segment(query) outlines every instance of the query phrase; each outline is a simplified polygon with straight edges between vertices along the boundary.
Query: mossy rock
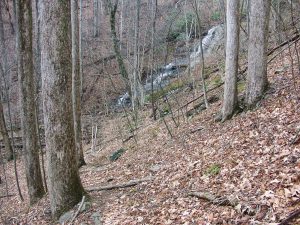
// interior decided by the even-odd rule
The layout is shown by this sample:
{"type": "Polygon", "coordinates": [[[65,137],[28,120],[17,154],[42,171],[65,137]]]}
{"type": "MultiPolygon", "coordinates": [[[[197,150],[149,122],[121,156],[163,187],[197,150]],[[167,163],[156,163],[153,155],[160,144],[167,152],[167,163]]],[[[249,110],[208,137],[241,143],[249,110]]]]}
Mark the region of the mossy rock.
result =
{"type": "Polygon", "coordinates": [[[109,158],[111,162],[113,162],[117,160],[121,157],[123,153],[125,153],[126,150],[122,148],[118,150],[112,153],[112,154],[109,158]]]}
{"type": "Polygon", "coordinates": [[[165,96],[169,93],[173,91],[175,91],[184,87],[185,83],[183,81],[179,80],[173,82],[161,89],[153,93],[153,94],[154,95],[150,94],[145,97],[145,101],[148,102],[150,102],[152,99],[152,95],[154,101],[157,101],[165,96]]]}

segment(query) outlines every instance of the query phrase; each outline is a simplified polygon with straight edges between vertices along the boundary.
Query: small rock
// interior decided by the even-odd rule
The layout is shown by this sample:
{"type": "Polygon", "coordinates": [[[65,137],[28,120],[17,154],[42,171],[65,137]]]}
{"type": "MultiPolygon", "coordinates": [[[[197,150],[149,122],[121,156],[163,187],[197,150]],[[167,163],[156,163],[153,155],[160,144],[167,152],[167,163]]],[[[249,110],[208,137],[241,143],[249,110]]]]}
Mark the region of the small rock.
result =
{"type": "Polygon", "coordinates": [[[152,168],[151,166],[149,170],[154,173],[158,172],[161,168],[161,166],[159,165],[153,165],[152,168]]]}
{"type": "Polygon", "coordinates": [[[102,224],[101,221],[101,216],[99,212],[94,212],[96,213],[93,213],[91,217],[94,222],[95,225],[101,225],[102,224]]]}
{"type": "Polygon", "coordinates": [[[84,202],[80,210],[80,212],[83,212],[89,210],[91,207],[91,202],[84,202]]]}
{"type": "Polygon", "coordinates": [[[69,211],[67,212],[60,217],[59,219],[59,223],[61,224],[65,224],[70,220],[71,220],[73,215],[73,211],[69,211]]]}

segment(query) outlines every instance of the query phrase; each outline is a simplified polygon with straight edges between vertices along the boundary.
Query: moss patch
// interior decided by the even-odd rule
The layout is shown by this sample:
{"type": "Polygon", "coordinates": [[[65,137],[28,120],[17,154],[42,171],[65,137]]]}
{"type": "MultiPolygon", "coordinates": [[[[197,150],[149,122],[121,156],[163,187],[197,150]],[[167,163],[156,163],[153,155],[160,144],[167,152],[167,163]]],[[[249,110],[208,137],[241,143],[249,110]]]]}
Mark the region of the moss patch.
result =
{"type": "Polygon", "coordinates": [[[219,174],[221,170],[221,166],[218,164],[212,164],[212,165],[208,167],[205,173],[207,175],[211,176],[215,176],[219,174]]]}

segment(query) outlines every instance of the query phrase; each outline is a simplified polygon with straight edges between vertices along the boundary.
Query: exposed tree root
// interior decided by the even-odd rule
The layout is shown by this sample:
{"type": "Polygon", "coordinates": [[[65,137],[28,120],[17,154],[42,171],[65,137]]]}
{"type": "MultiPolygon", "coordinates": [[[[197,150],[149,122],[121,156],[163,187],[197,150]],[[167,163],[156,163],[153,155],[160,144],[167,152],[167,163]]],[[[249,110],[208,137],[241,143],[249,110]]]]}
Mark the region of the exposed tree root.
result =
{"type": "Polygon", "coordinates": [[[138,184],[142,183],[143,182],[149,181],[153,179],[152,177],[149,177],[145,178],[137,180],[132,180],[126,183],[122,184],[110,185],[101,187],[97,187],[85,189],[89,192],[97,191],[110,190],[122,188],[125,188],[135,186],[138,184]]]}

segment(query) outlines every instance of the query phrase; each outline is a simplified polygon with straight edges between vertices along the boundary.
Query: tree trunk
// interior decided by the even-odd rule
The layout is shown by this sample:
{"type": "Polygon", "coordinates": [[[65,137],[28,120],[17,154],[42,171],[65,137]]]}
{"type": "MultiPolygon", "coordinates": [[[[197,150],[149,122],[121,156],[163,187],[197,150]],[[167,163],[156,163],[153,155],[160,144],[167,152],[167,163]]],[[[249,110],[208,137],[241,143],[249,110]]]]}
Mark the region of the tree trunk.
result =
{"type": "Polygon", "coordinates": [[[246,93],[246,104],[250,107],[254,106],[256,102],[260,100],[264,93],[266,89],[268,84],[267,75],[267,57],[268,35],[268,31],[270,10],[271,0],[251,0],[250,23],[250,29],[248,51],[248,71],[246,93]]]}
{"type": "Polygon", "coordinates": [[[83,150],[82,145],[82,141],[81,118],[81,87],[80,66],[79,43],[79,28],[78,5],[78,0],[71,0],[71,12],[72,34],[72,97],[73,103],[74,125],[76,149],[78,157],[78,166],[80,167],[86,164],[84,158],[83,150]]]}
{"type": "Polygon", "coordinates": [[[227,24],[226,55],[225,78],[224,97],[222,113],[222,119],[223,121],[230,118],[233,114],[237,106],[238,101],[237,96],[237,83],[238,65],[239,43],[239,35],[240,31],[239,22],[239,18],[240,0],[231,0],[227,2],[227,24]]]}
{"type": "Polygon", "coordinates": [[[76,152],[72,103],[72,74],[71,31],[71,9],[69,0],[52,0],[42,2],[42,30],[41,34],[42,64],[43,93],[44,109],[45,137],[47,150],[48,186],[52,215],[56,219],[64,212],[70,209],[80,201],[84,192],[79,175],[76,157],[76,152]]]}
{"type": "MultiPolygon", "coordinates": [[[[196,0],[194,0],[194,9],[196,16],[197,20],[198,30],[200,45],[200,53],[201,67],[201,71],[200,76],[202,83],[203,95],[206,109],[208,109],[209,105],[207,95],[207,90],[205,81],[204,76],[204,66],[205,68],[204,56],[202,40],[201,22],[199,12],[199,8],[198,1],[196,0]]],[[[196,92],[196,89],[195,90],[196,92]]]]}
{"type": "Polygon", "coordinates": [[[143,102],[143,99],[141,99],[142,94],[142,90],[140,82],[139,69],[139,33],[140,7],[140,0],[136,0],[136,10],[134,39],[134,49],[133,72],[133,80],[132,85],[133,83],[132,92],[132,106],[135,111],[143,102]]]}
{"type": "Polygon", "coordinates": [[[83,40],[83,25],[82,27],[83,21],[83,0],[79,0],[79,56],[80,70],[80,74],[81,88],[80,86],[81,93],[81,97],[82,99],[83,82],[83,52],[82,48],[83,40]]]}
{"type": "Polygon", "coordinates": [[[155,46],[154,41],[156,33],[156,26],[157,10],[157,0],[152,0],[152,21],[151,40],[151,96],[152,112],[154,120],[156,120],[156,113],[157,109],[155,105],[154,92],[154,72],[155,60],[154,56],[155,46]]]}
{"type": "Polygon", "coordinates": [[[5,41],[4,30],[3,17],[2,13],[4,1],[0,1],[0,42],[1,60],[1,65],[4,78],[6,76],[8,64],[7,59],[6,45],[5,41]]]}
{"type": "MultiPolygon", "coordinates": [[[[3,107],[1,100],[3,99],[0,99],[0,132],[2,135],[3,141],[5,146],[6,154],[6,159],[8,160],[12,160],[13,158],[13,151],[9,137],[7,129],[5,122],[3,107]]],[[[1,61],[1,70],[0,72],[3,73],[1,77],[5,78],[6,69],[7,65],[6,53],[5,44],[4,30],[2,13],[3,3],[4,2],[0,1],[0,41],[1,61]]],[[[2,83],[1,86],[1,90],[2,88],[2,83]]],[[[5,80],[2,81],[5,82],[5,80]]]]}
{"type": "Polygon", "coordinates": [[[94,19],[93,24],[94,22],[93,27],[93,36],[95,37],[99,37],[100,32],[99,25],[99,16],[100,18],[99,9],[99,0],[94,0],[93,3],[93,21],[94,19]]]}
{"type": "Polygon", "coordinates": [[[41,164],[44,184],[45,192],[48,192],[47,187],[46,176],[44,160],[44,156],[42,148],[42,141],[41,141],[43,134],[41,135],[39,114],[40,110],[40,93],[42,80],[41,77],[41,58],[40,37],[40,22],[39,11],[40,13],[39,4],[39,0],[35,0],[34,2],[35,6],[35,13],[33,13],[34,23],[34,32],[35,52],[35,57],[34,66],[35,74],[36,82],[35,80],[36,86],[36,95],[35,99],[36,103],[36,111],[37,127],[37,131],[39,140],[39,144],[41,159],[41,164]]]}
{"type": "Polygon", "coordinates": [[[2,136],[3,142],[5,147],[6,159],[8,160],[12,160],[13,158],[13,151],[11,143],[9,137],[5,121],[4,115],[2,102],[0,100],[0,132],[2,136]]]}
{"type": "Polygon", "coordinates": [[[16,5],[17,19],[17,38],[18,66],[19,85],[20,89],[21,111],[21,118],[23,138],[23,148],[25,163],[25,167],[30,204],[36,203],[44,194],[43,182],[41,172],[39,158],[39,153],[40,149],[38,140],[36,111],[35,92],[35,87],[33,63],[32,32],[32,8],[31,1],[23,0],[19,0],[16,5]]]}

